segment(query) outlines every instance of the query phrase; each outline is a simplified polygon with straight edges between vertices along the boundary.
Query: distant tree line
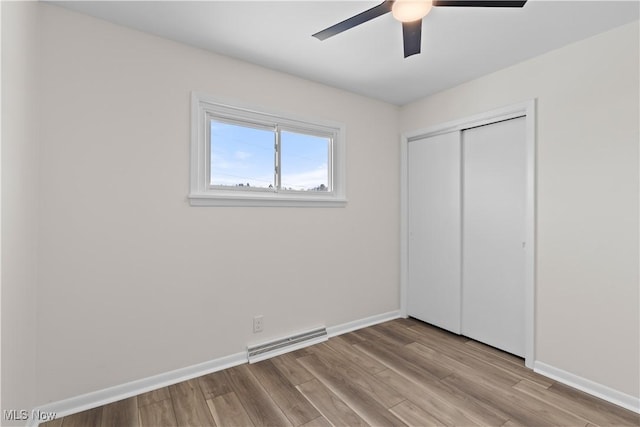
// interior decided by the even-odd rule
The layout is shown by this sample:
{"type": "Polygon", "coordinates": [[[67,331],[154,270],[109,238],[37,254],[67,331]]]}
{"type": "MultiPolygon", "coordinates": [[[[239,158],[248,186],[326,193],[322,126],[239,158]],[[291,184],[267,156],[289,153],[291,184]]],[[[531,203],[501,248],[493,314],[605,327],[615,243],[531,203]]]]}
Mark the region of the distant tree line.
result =
{"type": "MultiPolygon", "coordinates": [[[[320,184],[319,186],[312,188],[306,191],[328,191],[328,187],[324,184],[320,184]]],[[[251,187],[250,183],[239,183],[235,185],[237,186],[235,187],[251,187]]],[[[285,187],[282,189],[287,190],[294,190],[293,188],[289,187],[285,187]]],[[[268,188],[272,189],[274,185],[270,184],[268,188]]]]}

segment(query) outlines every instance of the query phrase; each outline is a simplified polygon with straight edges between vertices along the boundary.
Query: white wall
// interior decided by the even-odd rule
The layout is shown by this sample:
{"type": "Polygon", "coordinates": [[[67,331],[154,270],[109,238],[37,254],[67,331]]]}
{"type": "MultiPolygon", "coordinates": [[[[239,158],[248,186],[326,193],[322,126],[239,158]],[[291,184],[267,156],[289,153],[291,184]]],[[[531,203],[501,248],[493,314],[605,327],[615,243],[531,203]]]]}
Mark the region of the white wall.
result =
{"type": "Polygon", "coordinates": [[[120,27],[53,6],[41,5],[42,56],[41,63],[42,146],[38,315],[38,403],[61,399],[242,351],[247,344],[321,324],[334,325],[398,309],[399,269],[399,183],[398,108],[393,106],[120,27]],[[191,90],[300,115],[342,122],[347,125],[347,208],[195,208],[187,205],[191,90]],[[252,316],[264,314],[265,331],[252,335],[252,316]]]}
{"type": "MultiPolygon", "coordinates": [[[[1,375],[2,409],[29,410],[35,405],[36,303],[38,207],[38,160],[37,127],[34,123],[37,113],[37,83],[36,75],[38,56],[38,33],[37,29],[38,9],[36,3],[4,2],[0,3],[2,10],[2,86],[1,207],[1,303],[2,370],[1,375]]],[[[16,423],[1,421],[2,425],[11,425],[16,423]]]]}
{"type": "Polygon", "coordinates": [[[639,132],[639,28],[638,21],[568,46],[402,107],[400,130],[409,131],[464,117],[528,99],[537,97],[537,217],[536,360],[636,397],[640,396],[640,346],[638,218],[639,188],[638,148],[639,132]]]}

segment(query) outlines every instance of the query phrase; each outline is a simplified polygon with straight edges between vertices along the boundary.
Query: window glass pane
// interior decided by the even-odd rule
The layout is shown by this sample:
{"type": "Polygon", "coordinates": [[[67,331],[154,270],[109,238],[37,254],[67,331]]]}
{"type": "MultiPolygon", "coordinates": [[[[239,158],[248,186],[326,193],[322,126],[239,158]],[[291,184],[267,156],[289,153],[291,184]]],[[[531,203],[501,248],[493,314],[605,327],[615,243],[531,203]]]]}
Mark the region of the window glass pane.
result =
{"type": "Polygon", "coordinates": [[[330,138],[308,135],[286,131],[282,131],[280,136],[281,140],[281,189],[286,190],[309,191],[332,191],[329,187],[329,156],[330,138]]]}
{"type": "Polygon", "coordinates": [[[245,187],[254,188],[274,188],[274,154],[275,132],[270,130],[260,129],[214,121],[211,121],[211,146],[210,185],[219,186],[245,187]]]}

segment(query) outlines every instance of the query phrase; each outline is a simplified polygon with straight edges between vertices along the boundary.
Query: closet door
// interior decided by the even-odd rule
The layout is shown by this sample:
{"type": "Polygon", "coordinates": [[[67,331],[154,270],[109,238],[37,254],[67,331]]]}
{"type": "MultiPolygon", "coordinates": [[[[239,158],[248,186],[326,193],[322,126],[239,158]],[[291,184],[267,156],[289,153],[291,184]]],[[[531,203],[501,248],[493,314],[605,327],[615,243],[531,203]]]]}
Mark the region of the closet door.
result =
{"type": "Polygon", "coordinates": [[[407,190],[408,202],[408,292],[407,311],[408,315],[438,326],[456,333],[460,333],[460,280],[461,272],[460,223],[460,183],[460,135],[458,131],[408,142],[408,186],[407,190]]]}
{"type": "Polygon", "coordinates": [[[526,181],[525,118],[521,117],[463,131],[463,191],[462,236],[463,244],[462,266],[462,334],[517,355],[525,356],[525,233],[526,181]]]}

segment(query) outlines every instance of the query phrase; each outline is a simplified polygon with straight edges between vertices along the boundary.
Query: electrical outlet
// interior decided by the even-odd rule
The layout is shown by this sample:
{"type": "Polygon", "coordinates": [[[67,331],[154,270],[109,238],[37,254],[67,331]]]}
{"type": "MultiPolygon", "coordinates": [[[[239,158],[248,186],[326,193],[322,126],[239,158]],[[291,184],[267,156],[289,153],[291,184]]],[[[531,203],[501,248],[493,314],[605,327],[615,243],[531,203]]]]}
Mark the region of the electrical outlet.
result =
{"type": "Polygon", "coordinates": [[[262,315],[258,315],[253,317],[253,332],[255,333],[262,332],[263,328],[263,317],[262,315]]]}

